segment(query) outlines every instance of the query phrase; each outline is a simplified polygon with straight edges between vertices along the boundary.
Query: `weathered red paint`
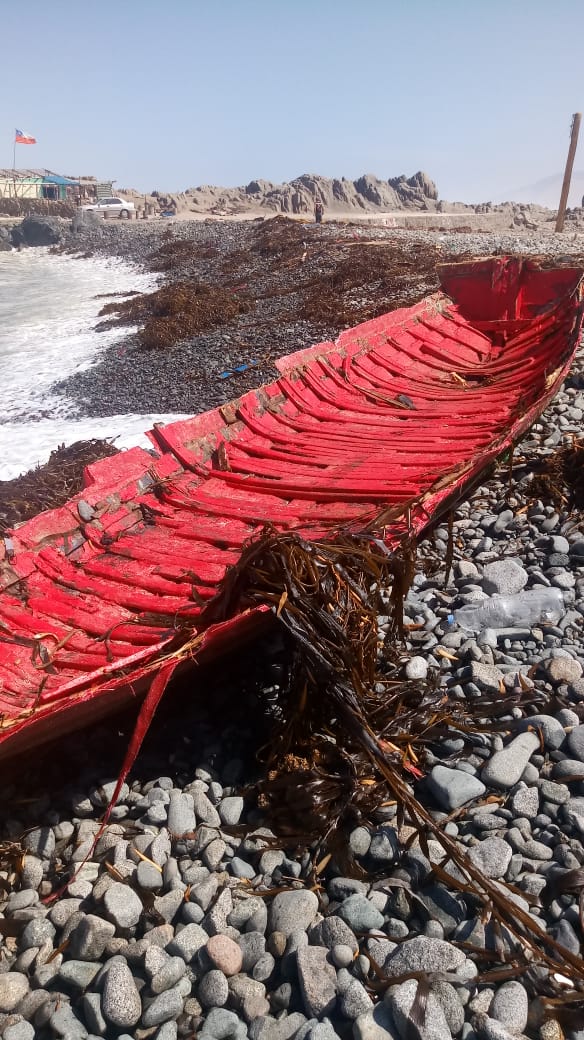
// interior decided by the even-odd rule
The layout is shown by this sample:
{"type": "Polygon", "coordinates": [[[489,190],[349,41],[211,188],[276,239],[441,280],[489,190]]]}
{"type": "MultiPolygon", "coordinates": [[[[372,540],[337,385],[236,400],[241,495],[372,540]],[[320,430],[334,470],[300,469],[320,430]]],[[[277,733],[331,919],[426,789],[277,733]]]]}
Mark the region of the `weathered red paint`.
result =
{"type": "MultiPolygon", "coordinates": [[[[334,343],[323,343],[280,360],[280,379],[223,407],[150,432],[157,457],[136,447],[87,468],[84,491],[58,510],[44,513],[17,528],[0,546],[0,758],[90,721],[141,696],[182,621],[189,620],[196,629],[201,612],[246,541],[267,522],[280,530],[297,530],[309,537],[331,537],[336,530],[374,529],[391,547],[408,531],[417,533],[476,481],[487,465],[524,432],[553,396],[568,368],[578,342],[582,318],[581,269],[542,270],[518,258],[497,258],[443,268],[444,290],[414,307],[395,311],[347,331],[334,343]],[[83,522],[78,503],[93,507],[93,519],[83,522]]],[[[267,607],[203,630],[198,653],[211,654],[256,630],[267,607]]]]}

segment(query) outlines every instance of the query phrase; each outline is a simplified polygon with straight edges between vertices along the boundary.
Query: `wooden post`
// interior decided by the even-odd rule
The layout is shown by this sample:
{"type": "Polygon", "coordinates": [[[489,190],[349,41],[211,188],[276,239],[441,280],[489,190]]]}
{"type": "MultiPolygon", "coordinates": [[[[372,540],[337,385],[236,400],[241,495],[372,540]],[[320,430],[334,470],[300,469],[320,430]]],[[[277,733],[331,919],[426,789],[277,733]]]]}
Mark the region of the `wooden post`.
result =
{"type": "Polygon", "coordinates": [[[557,232],[563,231],[565,215],[577,145],[581,119],[581,113],[574,113],[572,121],[570,145],[565,170],[555,230],[557,232]]]}

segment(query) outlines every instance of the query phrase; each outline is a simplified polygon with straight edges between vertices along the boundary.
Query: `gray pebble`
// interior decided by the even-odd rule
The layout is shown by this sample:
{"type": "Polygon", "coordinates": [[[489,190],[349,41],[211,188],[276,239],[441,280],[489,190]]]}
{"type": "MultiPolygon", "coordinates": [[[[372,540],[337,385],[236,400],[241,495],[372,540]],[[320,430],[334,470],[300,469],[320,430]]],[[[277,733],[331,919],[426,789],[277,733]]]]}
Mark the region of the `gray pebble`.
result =
{"type": "Polygon", "coordinates": [[[489,878],[503,878],[509,865],[512,855],[512,850],[509,844],[501,838],[494,836],[485,839],[472,847],[468,850],[469,859],[489,878]]]}
{"type": "Polygon", "coordinates": [[[130,887],[119,882],[113,882],[108,888],[104,896],[104,907],[107,915],[117,928],[126,929],[131,928],[138,923],[143,911],[142,903],[136,892],[130,887]]]}
{"type": "Polygon", "coordinates": [[[127,964],[121,959],[116,959],[111,963],[105,977],[102,999],[102,1010],[105,1017],[110,1023],[119,1028],[134,1027],[139,1020],[142,1012],[141,999],[132,974],[127,964]]]}
{"type": "Polygon", "coordinates": [[[246,1022],[250,1023],[258,1016],[266,1015],[269,1011],[269,1004],[266,998],[266,990],[264,985],[244,975],[237,975],[230,978],[228,982],[230,997],[230,1001],[237,1011],[241,1012],[246,1022]]]}
{"type": "Polygon", "coordinates": [[[527,1025],[529,1002],[528,994],[522,984],[516,981],[510,981],[503,984],[496,989],[489,1011],[489,1016],[503,1025],[510,1033],[515,1035],[523,1033],[527,1025]]]}
{"type": "Polygon", "coordinates": [[[353,1022],[353,1034],[354,1040],[401,1040],[391,1011],[387,1003],[378,1003],[373,1009],[362,1014],[353,1022]]]}
{"type": "Polygon", "coordinates": [[[15,972],[8,971],[4,973],[0,974],[0,1013],[9,1013],[15,1010],[19,1003],[27,994],[30,988],[29,981],[25,975],[15,972]]]}
{"type": "Polygon", "coordinates": [[[354,979],[349,984],[341,995],[339,1004],[341,1012],[345,1017],[353,1021],[371,1009],[373,1005],[371,998],[363,986],[358,980],[354,979]]]}
{"type": "Polygon", "coordinates": [[[217,810],[203,791],[196,788],[192,791],[192,796],[196,817],[201,821],[210,827],[220,827],[221,823],[221,819],[217,810]]]}
{"type": "Polygon", "coordinates": [[[50,1018],[50,1026],[55,1033],[66,1040],[85,1040],[88,1036],[88,1031],[68,1003],[60,1003],[50,1018]]]}
{"type": "Polygon", "coordinates": [[[369,849],[371,841],[371,832],[365,827],[360,826],[354,829],[349,836],[349,845],[353,853],[357,856],[365,856],[369,849]]]}
{"type": "Polygon", "coordinates": [[[86,1024],[92,1034],[102,1035],[106,1033],[108,1025],[103,1015],[101,1005],[101,994],[89,992],[84,994],[82,999],[83,1015],[86,1024]]]}
{"type": "Polygon", "coordinates": [[[19,941],[19,950],[27,950],[34,947],[42,947],[46,941],[52,942],[56,934],[56,930],[51,921],[46,918],[37,918],[29,921],[23,931],[19,941]]]}
{"type": "Polygon", "coordinates": [[[229,994],[228,982],[226,976],[220,970],[214,969],[205,974],[198,984],[197,995],[203,1007],[208,1008],[219,1007],[223,1007],[227,1002],[229,994]]]}
{"type": "Polygon", "coordinates": [[[477,778],[463,771],[436,764],[428,777],[428,787],[440,805],[449,812],[484,794],[486,789],[485,785],[477,778]]]}
{"type": "Polygon", "coordinates": [[[481,691],[495,693],[499,693],[503,679],[503,674],[498,667],[480,661],[472,661],[469,667],[469,676],[472,683],[481,691]]]}
{"type": "Polygon", "coordinates": [[[167,945],[167,952],[172,956],[180,957],[187,963],[191,961],[200,948],[205,946],[209,937],[204,928],[194,922],[187,925],[175,934],[174,939],[167,945]]]}
{"type": "Polygon", "coordinates": [[[407,663],[405,667],[405,675],[408,680],[424,680],[427,676],[428,667],[426,659],[420,656],[413,656],[407,663]]]}
{"type": "Polygon", "coordinates": [[[464,952],[442,940],[420,936],[403,942],[388,958],[384,965],[384,970],[390,978],[412,971],[430,971],[445,972],[458,970],[465,962],[466,958],[464,952]]]}
{"type": "Polygon", "coordinates": [[[318,911],[318,899],[314,892],[306,890],[280,892],[272,901],[269,913],[269,923],[270,931],[279,931],[287,937],[300,928],[305,929],[311,925],[318,911]]]}
{"type": "Polygon", "coordinates": [[[34,1040],[35,1034],[35,1030],[32,1024],[23,1020],[14,1024],[6,1026],[2,1034],[4,1040],[34,1040]]]}
{"type": "Polygon", "coordinates": [[[353,961],[354,954],[352,948],[349,946],[341,944],[337,944],[332,947],[331,955],[333,963],[339,968],[345,968],[350,966],[353,961]]]}
{"type": "Polygon", "coordinates": [[[222,799],[218,807],[219,815],[222,823],[226,825],[238,825],[243,811],[244,803],[244,799],[239,796],[230,796],[222,799]]]}
{"type": "Polygon", "coordinates": [[[77,925],[70,934],[69,940],[68,957],[80,960],[95,961],[102,957],[107,943],[115,934],[115,926],[111,923],[100,918],[95,915],[88,914],[83,916],[77,925]]]}
{"type": "Polygon", "coordinates": [[[154,973],[151,980],[151,988],[153,993],[157,995],[175,986],[185,974],[186,970],[186,961],[180,956],[167,956],[165,960],[154,973]]]}
{"type": "Polygon", "coordinates": [[[203,1026],[198,1036],[203,1040],[208,1037],[211,1040],[243,1040],[248,1032],[245,1026],[234,1012],[223,1008],[214,1008],[209,1011],[203,1026]]]}
{"type": "MultiPolygon", "coordinates": [[[[418,983],[415,979],[411,979],[388,991],[386,1001],[394,1019],[401,1038],[405,1040],[411,1028],[411,1011],[417,996],[418,983]]],[[[426,998],[424,1020],[418,1029],[420,1040],[452,1040],[452,1034],[447,1022],[444,1012],[440,1004],[431,991],[426,998]]]]}
{"type": "Polygon", "coordinates": [[[101,962],[94,962],[75,960],[71,959],[63,962],[58,971],[58,975],[61,980],[69,985],[73,986],[80,990],[85,990],[90,986],[102,967],[101,962]]]}
{"type": "Polygon", "coordinates": [[[146,1008],[142,1016],[142,1023],[145,1028],[159,1025],[172,1019],[176,1019],[182,1012],[184,1001],[183,995],[177,987],[172,989],[166,990],[155,997],[151,1004],[146,1008]]]}
{"type": "Polygon", "coordinates": [[[527,583],[529,576],[519,561],[511,557],[505,559],[486,564],[483,571],[482,585],[485,592],[489,595],[499,594],[504,595],[512,595],[521,591],[527,583]]]}
{"type": "Polygon", "coordinates": [[[336,1001],[336,972],[328,956],[328,951],[325,947],[306,946],[299,949],[297,955],[297,963],[298,975],[306,1013],[310,1016],[318,1018],[331,1012],[334,1008],[336,1001]]]}
{"type": "Polygon", "coordinates": [[[481,775],[486,784],[502,788],[510,788],[518,782],[531,756],[540,746],[538,734],[530,732],[525,732],[517,736],[502,750],[495,753],[483,768],[481,775]]]}
{"type": "Polygon", "coordinates": [[[56,842],[53,830],[49,827],[39,827],[30,831],[23,837],[23,843],[28,852],[41,859],[51,860],[55,851],[56,842]]]}
{"type": "Polygon", "coordinates": [[[349,927],[353,932],[368,931],[383,928],[384,916],[363,894],[355,893],[344,900],[338,909],[337,914],[349,927]]]}
{"type": "Polygon", "coordinates": [[[194,832],[196,828],[196,820],[192,795],[173,790],[170,795],[168,807],[168,814],[164,813],[164,817],[167,822],[169,832],[176,837],[180,837],[186,834],[194,832]]]}

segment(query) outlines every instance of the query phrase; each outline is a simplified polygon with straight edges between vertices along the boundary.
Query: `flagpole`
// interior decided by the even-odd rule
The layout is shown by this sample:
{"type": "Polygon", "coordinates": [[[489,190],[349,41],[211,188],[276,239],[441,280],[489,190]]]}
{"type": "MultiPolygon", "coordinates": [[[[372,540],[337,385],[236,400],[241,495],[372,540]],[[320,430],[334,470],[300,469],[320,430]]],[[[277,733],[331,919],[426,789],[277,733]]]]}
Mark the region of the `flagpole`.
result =
{"type": "Polygon", "coordinates": [[[16,134],[14,135],[13,152],[13,174],[15,171],[15,165],[16,145],[16,134]]]}

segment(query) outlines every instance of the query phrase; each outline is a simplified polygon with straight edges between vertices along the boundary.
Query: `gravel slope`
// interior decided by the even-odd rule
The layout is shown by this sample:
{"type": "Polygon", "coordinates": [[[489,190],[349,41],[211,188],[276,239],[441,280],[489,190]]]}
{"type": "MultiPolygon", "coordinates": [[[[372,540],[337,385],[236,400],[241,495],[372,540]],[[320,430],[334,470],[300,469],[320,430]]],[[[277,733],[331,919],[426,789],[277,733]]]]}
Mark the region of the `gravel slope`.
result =
{"type": "Polygon", "coordinates": [[[333,275],[340,262],[357,265],[361,256],[376,258],[371,242],[396,250],[391,277],[404,288],[393,294],[382,291],[375,269],[366,283],[338,296],[339,305],[348,302],[352,313],[359,314],[359,305],[368,299],[378,302],[378,312],[414,302],[438,288],[435,263],[461,255],[485,255],[514,252],[555,256],[584,253],[584,235],[557,236],[529,233],[505,235],[397,231],[378,227],[328,223],[319,226],[292,224],[293,241],[281,251],[259,252],[258,237],[265,225],[255,223],[177,222],[165,228],[158,224],[104,226],[86,229],[81,236],[72,236],[69,247],[123,255],[138,263],[152,266],[152,254],[173,239],[192,243],[192,252],[185,257],[179,253],[175,266],[160,276],[167,281],[193,277],[249,297],[253,306],[249,313],[167,350],[143,350],[133,337],[106,352],[99,363],[55,387],[76,401],[84,415],[103,416],[135,412],[199,412],[223,403],[275,377],[273,360],[310,344],[332,338],[359,318],[339,324],[325,312],[327,320],[317,321],[302,317],[304,294],[302,288],[319,280],[333,275]],[[257,361],[253,369],[221,378],[223,372],[257,361]]]}

